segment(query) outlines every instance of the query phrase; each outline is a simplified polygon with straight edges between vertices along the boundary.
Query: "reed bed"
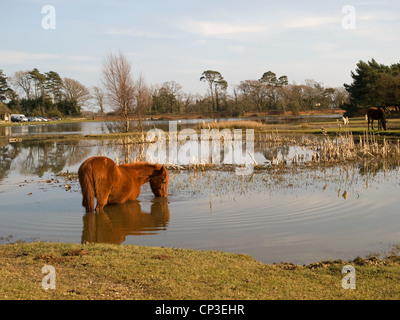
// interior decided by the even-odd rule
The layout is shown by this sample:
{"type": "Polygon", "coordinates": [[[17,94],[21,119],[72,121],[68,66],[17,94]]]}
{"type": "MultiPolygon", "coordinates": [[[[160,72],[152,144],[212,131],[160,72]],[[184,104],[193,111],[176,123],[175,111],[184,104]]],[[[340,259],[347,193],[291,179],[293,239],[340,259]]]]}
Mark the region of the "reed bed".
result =
{"type": "MultiPolygon", "coordinates": [[[[323,164],[334,163],[371,160],[372,161],[398,161],[400,153],[400,140],[392,141],[385,138],[378,140],[374,134],[369,134],[366,130],[363,134],[355,138],[351,132],[347,132],[343,134],[338,134],[334,137],[326,135],[324,138],[303,136],[298,139],[287,137],[282,137],[277,134],[266,135],[264,140],[277,146],[286,144],[297,145],[309,150],[312,152],[311,157],[295,155],[292,159],[287,159],[293,164],[298,164],[301,159],[304,164],[317,163],[323,164]]],[[[279,160],[271,163],[277,165],[284,163],[278,159],[279,160]]],[[[289,162],[285,161],[286,165],[289,162]]]]}
{"type": "Polygon", "coordinates": [[[199,124],[195,126],[195,129],[229,129],[245,129],[264,130],[268,128],[268,126],[267,125],[257,121],[245,120],[241,121],[231,121],[211,122],[207,122],[207,123],[203,121],[199,124]]]}
{"type": "Polygon", "coordinates": [[[369,159],[374,158],[378,160],[384,160],[398,159],[400,151],[399,139],[395,142],[389,141],[384,137],[382,142],[377,140],[374,134],[369,134],[366,130],[364,134],[359,136],[357,142],[352,133],[347,133],[343,135],[339,134],[336,138],[332,139],[327,136],[317,148],[315,153],[314,160],[323,162],[330,161],[351,161],[369,159]]]}
{"type": "MultiPolygon", "coordinates": [[[[372,164],[390,163],[399,164],[400,154],[400,140],[391,140],[384,138],[377,138],[377,136],[366,131],[362,134],[358,135],[345,131],[334,136],[330,135],[294,135],[280,134],[276,131],[266,133],[259,133],[254,136],[255,152],[262,153],[267,149],[272,150],[282,147],[293,146],[300,147],[299,151],[289,157],[276,155],[264,163],[257,163],[253,154],[248,154],[253,161],[255,172],[271,168],[281,168],[295,166],[328,166],[343,163],[358,162],[364,165],[367,163],[372,164]]],[[[117,162],[124,163],[135,161],[146,161],[146,148],[151,144],[145,143],[140,143],[136,137],[123,137],[110,141],[99,153],[103,155],[110,155],[115,156],[117,162]]],[[[212,163],[202,164],[198,158],[187,164],[164,163],[169,170],[195,170],[205,171],[209,170],[228,171],[233,171],[241,165],[212,163]]],[[[169,138],[166,134],[165,140],[168,151],[169,138]]],[[[179,142],[178,146],[186,142],[179,142]]],[[[245,137],[242,141],[245,145],[245,137]]],[[[224,138],[221,136],[221,143],[224,138]]]]}

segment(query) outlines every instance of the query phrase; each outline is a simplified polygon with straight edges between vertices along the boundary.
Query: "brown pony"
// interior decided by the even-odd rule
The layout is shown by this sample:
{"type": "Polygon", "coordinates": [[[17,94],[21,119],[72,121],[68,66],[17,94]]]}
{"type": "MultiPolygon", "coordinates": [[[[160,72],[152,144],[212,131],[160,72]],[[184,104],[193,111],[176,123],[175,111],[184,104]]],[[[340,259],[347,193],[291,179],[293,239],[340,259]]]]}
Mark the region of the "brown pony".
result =
{"type": "Polygon", "coordinates": [[[386,132],[386,122],[387,124],[386,115],[384,110],[385,109],[381,108],[372,107],[367,110],[366,117],[367,122],[368,120],[368,131],[369,129],[370,122],[372,130],[374,130],[373,124],[374,120],[378,120],[378,130],[381,130],[382,127],[386,132]]]}
{"type": "Polygon", "coordinates": [[[167,197],[167,190],[169,177],[167,169],[163,165],[146,163],[141,162],[128,164],[124,164],[117,166],[114,161],[106,157],[91,157],[83,162],[78,171],[79,180],[83,197],[82,204],[86,209],[86,212],[102,211],[106,204],[119,204],[124,203],[130,200],[136,200],[140,193],[140,189],[143,184],[149,182],[152,190],[156,197],[167,197]],[[94,208],[94,198],[98,199],[96,208],[94,208]]]}

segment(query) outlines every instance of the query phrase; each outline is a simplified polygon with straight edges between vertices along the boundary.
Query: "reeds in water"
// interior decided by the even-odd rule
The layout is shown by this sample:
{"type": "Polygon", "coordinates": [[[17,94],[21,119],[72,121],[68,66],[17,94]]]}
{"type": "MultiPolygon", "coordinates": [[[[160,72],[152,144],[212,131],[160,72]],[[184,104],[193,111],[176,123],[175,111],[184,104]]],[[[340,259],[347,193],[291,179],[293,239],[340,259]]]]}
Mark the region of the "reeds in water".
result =
{"type": "MultiPolygon", "coordinates": [[[[256,154],[249,154],[254,164],[254,169],[257,171],[270,168],[287,168],[304,165],[308,166],[317,165],[333,165],[341,163],[359,162],[364,163],[382,163],[383,161],[393,163],[399,163],[400,153],[400,140],[393,141],[385,138],[379,140],[376,135],[365,132],[361,135],[353,136],[352,132],[347,132],[339,133],[335,136],[323,135],[325,136],[313,136],[307,135],[295,136],[280,134],[276,132],[266,133],[261,133],[255,136],[255,153],[262,153],[267,149],[276,151],[268,153],[273,155],[271,159],[261,164],[257,163],[256,154]],[[293,146],[297,147],[294,155],[280,154],[277,150],[286,148],[288,146],[293,146]]],[[[146,148],[150,145],[141,143],[129,137],[125,137],[120,139],[116,139],[111,143],[107,145],[108,152],[102,151],[103,155],[112,154],[118,162],[123,163],[134,161],[146,161],[146,148]]],[[[237,165],[232,164],[214,163],[205,161],[199,157],[195,158],[188,164],[165,163],[170,170],[181,171],[179,170],[200,171],[214,170],[223,171],[234,171],[237,165]]],[[[168,136],[166,136],[167,146],[168,149],[168,136]]]]}
{"type": "Polygon", "coordinates": [[[359,136],[359,140],[356,142],[352,133],[339,134],[336,138],[325,137],[316,147],[316,157],[312,160],[323,162],[352,161],[375,158],[376,159],[389,159],[396,158],[398,159],[400,151],[400,146],[399,142],[395,143],[390,142],[385,138],[381,141],[378,140],[375,135],[371,135],[367,131],[359,136]]]}

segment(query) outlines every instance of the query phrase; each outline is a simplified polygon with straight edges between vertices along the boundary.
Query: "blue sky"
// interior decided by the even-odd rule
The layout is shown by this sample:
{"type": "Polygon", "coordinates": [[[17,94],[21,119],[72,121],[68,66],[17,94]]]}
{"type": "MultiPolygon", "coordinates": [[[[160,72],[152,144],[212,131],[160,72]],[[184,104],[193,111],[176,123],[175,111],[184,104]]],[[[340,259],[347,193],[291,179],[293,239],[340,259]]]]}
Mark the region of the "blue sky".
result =
{"type": "Polygon", "coordinates": [[[134,78],[141,72],[148,84],[157,85],[173,80],[181,84],[185,92],[205,94],[207,89],[206,84],[199,81],[202,71],[210,69],[219,71],[230,85],[238,85],[242,80],[259,79],[264,72],[271,70],[279,76],[287,75],[290,83],[303,83],[307,79],[312,79],[326,86],[338,87],[346,83],[351,83],[350,72],[354,70],[358,61],[374,58],[379,62],[387,65],[400,62],[400,1],[310,1],[210,0],[194,1],[190,0],[108,1],[77,1],[1,0],[0,5],[0,68],[9,76],[17,71],[37,68],[42,72],[54,70],[62,76],[76,79],[88,87],[99,84],[104,57],[110,52],[122,51],[132,63],[134,78]],[[56,11],[56,29],[46,30],[42,28],[42,20],[47,15],[41,13],[44,5],[52,5],[56,11]],[[355,29],[345,29],[342,24],[349,17],[349,12],[341,13],[345,5],[351,5],[355,10],[355,29]]]}

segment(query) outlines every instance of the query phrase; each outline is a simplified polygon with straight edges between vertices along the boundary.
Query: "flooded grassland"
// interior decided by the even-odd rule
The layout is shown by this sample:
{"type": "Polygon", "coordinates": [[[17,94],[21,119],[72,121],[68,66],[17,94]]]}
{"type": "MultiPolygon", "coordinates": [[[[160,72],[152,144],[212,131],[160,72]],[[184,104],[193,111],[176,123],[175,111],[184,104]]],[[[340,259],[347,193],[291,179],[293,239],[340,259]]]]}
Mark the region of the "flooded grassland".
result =
{"type": "MultiPolygon", "coordinates": [[[[400,205],[399,144],[397,140],[381,139],[369,134],[354,135],[344,131],[339,135],[296,135],[272,133],[255,134],[252,172],[246,175],[238,175],[233,164],[222,164],[225,154],[221,151],[220,163],[203,165],[195,161],[180,165],[172,164],[168,166],[170,178],[168,199],[155,199],[148,185],[144,186],[138,200],[121,205],[107,206],[102,214],[85,213],[81,203],[80,187],[76,177],[77,168],[87,158],[94,155],[105,155],[120,163],[140,160],[152,144],[137,143],[134,138],[52,140],[2,139],[0,145],[0,236],[3,243],[17,241],[35,241],[77,243],[90,242],[172,247],[246,253],[263,262],[272,263],[286,261],[302,264],[328,259],[353,259],[358,256],[384,255],[400,242],[398,209],[400,205]]],[[[74,135],[80,130],[73,130],[74,135]]]]}

